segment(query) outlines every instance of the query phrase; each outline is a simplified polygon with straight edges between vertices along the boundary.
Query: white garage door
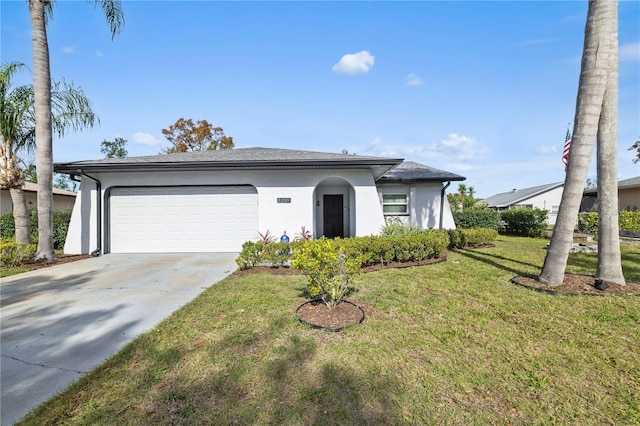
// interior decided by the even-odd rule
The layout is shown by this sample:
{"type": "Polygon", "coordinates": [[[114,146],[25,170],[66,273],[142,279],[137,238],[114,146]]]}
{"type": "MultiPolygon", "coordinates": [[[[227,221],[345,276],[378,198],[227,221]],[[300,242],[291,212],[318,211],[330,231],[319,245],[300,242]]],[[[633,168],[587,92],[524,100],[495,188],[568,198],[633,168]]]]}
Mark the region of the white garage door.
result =
{"type": "Polygon", "coordinates": [[[253,186],[226,186],[222,187],[209,186],[205,187],[161,187],[115,188],[110,193],[109,224],[110,252],[115,253],[188,252],[239,252],[244,241],[256,239],[258,227],[257,191],[253,186]]]}

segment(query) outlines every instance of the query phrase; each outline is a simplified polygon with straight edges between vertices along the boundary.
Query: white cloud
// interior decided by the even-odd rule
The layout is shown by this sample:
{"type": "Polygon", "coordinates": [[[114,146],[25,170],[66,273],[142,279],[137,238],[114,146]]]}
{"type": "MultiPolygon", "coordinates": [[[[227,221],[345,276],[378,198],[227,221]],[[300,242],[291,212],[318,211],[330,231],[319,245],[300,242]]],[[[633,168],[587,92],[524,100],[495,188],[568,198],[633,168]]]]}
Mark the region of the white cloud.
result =
{"type": "Polygon", "coordinates": [[[619,61],[640,61],[640,42],[636,42],[634,43],[629,43],[619,46],[619,61]]]}
{"type": "Polygon", "coordinates": [[[375,57],[367,51],[363,51],[353,54],[345,54],[332,68],[333,72],[344,74],[356,74],[369,72],[374,65],[375,57]]]}
{"type": "Polygon", "coordinates": [[[406,83],[407,85],[412,86],[417,86],[422,85],[425,83],[424,82],[417,74],[411,73],[405,77],[406,83]]]}
{"type": "Polygon", "coordinates": [[[62,53],[67,54],[71,54],[75,53],[75,48],[73,47],[68,46],[64,46],[62,49],[62,53]]]}
{"type": "Polygon", "coordinates": [[[539,145],[536,150],[538,154],[543,155],[550,155],[554,154],[558,151],[557,150],[556,146],[552,145],[539,145]]]}
{"type": "Polygon", "coordinates": [[[476,159],[485,157],[488,152],[488,149],[483,147],[478,147],[476,140],[470,137],[459,135],[455,133],[450,133],[447,138],[437,143],[430,146],[430,150],[452,157],[459,161],[475,160],[476,159]]]}
{"type": "Polygon", "coordinates": [[[473,169],[472,165],[456,163],[452,163],[448,165],[447,169],[448,171],[459,172],[463,172],[468,171],[473,169]]]}
{"type": "Polygon", "coordinates": [[[104,53],[101,51],[96,51],[96,56],[101,58],[102,57],[104,56],[104,53]]]}
{"type": "Polygon", "coordinates": [[[136,132],[133,136],[133,142],[139,144],[151,146],[160,145],[161,141],[159,140],[154,136],[150,134],[142,132],[136,132]]]}

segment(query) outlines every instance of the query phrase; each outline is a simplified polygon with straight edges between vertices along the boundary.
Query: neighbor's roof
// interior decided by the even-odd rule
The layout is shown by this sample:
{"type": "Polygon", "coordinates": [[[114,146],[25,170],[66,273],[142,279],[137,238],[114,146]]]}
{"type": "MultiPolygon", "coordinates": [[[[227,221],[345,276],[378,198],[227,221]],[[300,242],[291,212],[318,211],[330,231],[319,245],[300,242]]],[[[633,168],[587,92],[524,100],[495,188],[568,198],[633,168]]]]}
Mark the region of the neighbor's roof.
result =
{"type": "MultiPolygon", "coordinates": [[[[23,191],[32,192],[37,192],[38,190],[38,184],[26,181],[25,182],[23,186],[23,191]]],[[[57,188],[53,187],[52,192],[53,190],[53,194],[67,196],[71,196],[75,197],[77,195],[75,192],[64,190],[57,188]]]]}
{"type": "Polygon", "coordinates": [[[73,174],[78,175],[82,172],[140,172],[182,170],[199,171],[215,169],[220,170],[272,170],[315,169],[358,168],[363,169],[370,168],[376,179],[383,175],[389,170],[401,163],[403,159],[293,150],[269,148],[240,148],[236,149],[165,154],[150,156],[104,159],[54,164],[54,170],[59,173],[73,174]]]}
{"type": "Polygon", "coordinates": [[[497,208],[508,207],[512,205],[518,204],[530,198],[557,188],[563,186],[564,182],[555,183],[522,189],[515,189],[511,191],[494,195],[483,200],[483,201],[487,203],[489,207],[495,207],[497,208]]]}
{"type": "Polygon", "coordinates": [[[381,183],[402,183],[425,182],[464,181],[466,177],[445,171],[422,164],[410,161],[406,161],[384,174],[378,181],[381,183]]]}
{"type": "MultiPolygon", "coordinates": [[[[631,188],[640,187],[640,176],[636,176],[638,177],[635,177],[618,181],[618,189],[626,189],[631,188]]],[[[596,194],[597,192],[597,187],[593,187],[595,188],[589,188],[584,191],[585,194],[596,194]]]]}

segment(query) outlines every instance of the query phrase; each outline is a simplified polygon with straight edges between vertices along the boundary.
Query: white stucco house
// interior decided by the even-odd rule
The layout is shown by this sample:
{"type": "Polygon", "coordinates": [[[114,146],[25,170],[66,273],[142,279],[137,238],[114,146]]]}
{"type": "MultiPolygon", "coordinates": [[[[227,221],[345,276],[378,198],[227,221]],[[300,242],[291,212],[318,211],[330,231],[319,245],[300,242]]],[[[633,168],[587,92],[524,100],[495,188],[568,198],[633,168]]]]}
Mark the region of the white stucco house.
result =
{"type": "Polygon", "coordinates": [[[245,241],[257,239],[259,233],[269,231],[277,237],[286,232],[293,239],[303,226],[316,236],[341,237],[379,234],[387,215],[399,216],[406,224],[427,228],[455,228],[445,192],[451,181],[463,181],[465,177],[401,159],[265,148],[237,149],[63,163],[53,165],[56,172],[70,175],[82,182],[73,211],[64,252],[86,254],[152,252],[238,252],[245,241]]]}
{"type": "Polygon", "coordinates": [[[558,182],[522,189],[514,189],[508,192],[500,193],[484,199],[482,201],[488,204],[489,207],[498,210],[505,210],[513,208],[536,208],[548,211],[548,218],[547,223],[551,225],[555,225],[564,187],[564,182],[558,182]]]}

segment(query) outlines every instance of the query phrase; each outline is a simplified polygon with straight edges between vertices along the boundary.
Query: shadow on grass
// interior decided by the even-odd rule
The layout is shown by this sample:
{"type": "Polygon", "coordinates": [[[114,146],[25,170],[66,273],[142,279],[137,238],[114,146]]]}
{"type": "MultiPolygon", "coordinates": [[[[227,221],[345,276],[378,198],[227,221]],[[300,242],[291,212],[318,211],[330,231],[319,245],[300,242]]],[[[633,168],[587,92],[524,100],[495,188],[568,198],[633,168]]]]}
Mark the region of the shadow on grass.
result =
{"type": "MultiPolygon", "coordinates": [[[[640,253],[631,251],[622,251],[621,256],[621,260],[623,268],[623,272],[626,280],[634,282],[640,282],[640,253]]],[[[581,269],[585,274],[590,275],[595,274],[597,263],[598,255],[594,253],[574,253],[569,256],[567,264],[568,267],[577,268],[581,269]]]]}
{"type": "MultiPolygon", "coordinates": [[[[75,416],[87,424],[108,423],[117,419],[122,423],[167,424],[299,424],[321,425],[342,424],[398,424],[401,419],[398,408],[394,403],[392,390],[400,388],[395,379],[386,378],[375,371],[353,370],[340,365],[339,361],[316,359],[319,345],[331,344],[340,335],[318,330],[309,330],[297,324],[292,326],[290,315],[284,314],[271,319],[263,330],[253,324],[238,324],[219,340],[181,342],[180,337],[167,346],[164,337],[159,340],[147,334],[65,392],[56,406],[63,407],[55,422],[74,421],[65,414],[75,410],[75,416]],[[114,378],[102,379],[114,373],[125,380],[127,389],[123,392],[117,392],[107,400],[98,401],[88,396],[110,385],[114,378]],[[181,376],[194,351],[198,352],[198,368],[203,373],[197,378],[181,376]],[[131,401],[118,395],[134,395],[142,401],[131,401]],[[81,400],[76,400],[79,394],[89,395],[81,400]]],[[[30,420],[42,419],[53,407],[42,406],[30,420]]]]}
{"type": "Polygon", "coordinates": [[[534,264],[494,254],[485,251],[481,251],[462,249],[460,249],[455,252],[466,257],[489,265],[502,270],[518,275],[532,275],[531,269],[522,268],[518,268],[519,265],[527,266],[533,268],[537,271],[541,270],[541,265],[534,264]],[[514,263],[514,266],[508,266],[507,263],[514,263]]]}

